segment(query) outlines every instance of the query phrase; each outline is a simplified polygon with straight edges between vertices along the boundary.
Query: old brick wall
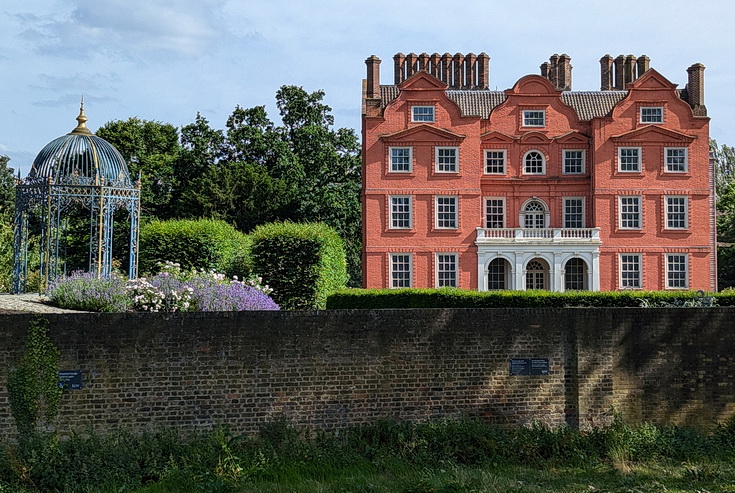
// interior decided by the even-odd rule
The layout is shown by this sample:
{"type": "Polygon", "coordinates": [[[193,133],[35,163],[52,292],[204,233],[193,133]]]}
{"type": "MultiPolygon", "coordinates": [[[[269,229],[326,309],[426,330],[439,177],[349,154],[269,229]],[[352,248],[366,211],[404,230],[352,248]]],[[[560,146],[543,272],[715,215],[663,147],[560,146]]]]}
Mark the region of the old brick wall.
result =
{"type": "MultiPolygon", "coordinates": [[[[177,426],[185,430],[208,429],[217,424],[229,424],[235,432],[251,432],[263,423],[282,416],[299,425],[327,429],[383,418],[422,420],[471,415],[501,423],[519,424],[539,420],[552,424],[595,425],[607,423],[613,406],[631,419],[704,425],[731,416],[735,410],[735,390],[730,378],[735,368],[735,337],[729,329],[733,311],[727,308],[705,309],[460,309],[162,314],[49,314],[54,341],[62,352],[61,369],[84,371],[85,389],[65,392],[59,419],[61,430],[109,429],[117,427],[177,426]],[[549,376],[509,376],[509,358],[550,358],[549,376]]],[[[7,371],[21,358],[29,315],[0,315],[0,428],[6,436],[13,431],[6,390],[7,371]]]]}

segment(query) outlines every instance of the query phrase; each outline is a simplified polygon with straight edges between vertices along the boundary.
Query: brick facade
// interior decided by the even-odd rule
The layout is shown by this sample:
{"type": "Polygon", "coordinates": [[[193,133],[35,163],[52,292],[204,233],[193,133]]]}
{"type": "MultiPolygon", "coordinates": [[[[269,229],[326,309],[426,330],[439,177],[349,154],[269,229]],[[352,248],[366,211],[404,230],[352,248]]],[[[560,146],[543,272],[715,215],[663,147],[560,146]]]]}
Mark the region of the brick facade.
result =
{"type": "MultiPolygon", "coordinates": [[[[189,432],[227,423],[236,433],[255,431],[260,424],[282,416],[302,426],[329,430],[382,418],[423,420],[470,415],[498,423],[523,424],[537,419],[552,425],[601,425],[609,421],[613,407],[631,421],[672,422],[708,426],[735,414],[735,358],[735,335],[731,330],[732,309],[449,309],[293,312],[255,312],[200,314],[50,314],[52,339],[62,352],[61,370],[83,370],[85,388],[64,393],[59,421],[61,431],[76,430],[174,426],[189,432]],[[509,376],[509,358],[549,358],[549,376],[509,376]]],[[[7,382],[7,371],[21,359],[29,315],[0,315],[0,381],[7,382]]],[[[0,429],[6,437],[13,429],[5,385],[0,387],[0,429]]]]}
{"type": "Polygon", "coordinates": [[[363,281],[366,288],[456,286],[469,289],[589,289],[593,290],[642,289],[716,289],[713,168],[709,160],[709,135],[704,96],[703,65],[695,64],[688,68],[688,84],[683,91],[649,66],[649,57],[621,56],[614,60],[607,54],[601,61],[602,91],[572,91],[571,60],[568,55],[554,56],[540,67],[542,75],[525,75],[510,90],[488,90],[489,56],[483,55],[395,55],[395,85],[379,85],[379,58],[369,57],[363,104],[363,281]]]}

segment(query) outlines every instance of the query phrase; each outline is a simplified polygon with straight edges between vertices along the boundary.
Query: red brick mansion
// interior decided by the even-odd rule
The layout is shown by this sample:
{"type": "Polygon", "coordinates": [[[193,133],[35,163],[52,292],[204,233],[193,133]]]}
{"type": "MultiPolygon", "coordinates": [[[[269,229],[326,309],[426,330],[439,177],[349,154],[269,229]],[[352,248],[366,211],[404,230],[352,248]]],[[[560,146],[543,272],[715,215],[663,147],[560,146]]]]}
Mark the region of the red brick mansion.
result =
{"type": "Polygon", "coordinates": [[[713,169],[709,160],[709,121],[704,104],[703,64],[688,67],[688,82],[682,90],[649,66],[649,57],[603,56],[601,62],[601,91],[571,91],[571,57],[554,55],[541,66],[541,75],[526,75],[505,91],[489,90],[489,57],[485,54],[394,55],[394,85],[380,85],[380,58],[367,58],[367,78],[363,85],[363,280],[366,288],[454,286],[467,289],[644,290],[716,289],[716,272],[713,169]]]}

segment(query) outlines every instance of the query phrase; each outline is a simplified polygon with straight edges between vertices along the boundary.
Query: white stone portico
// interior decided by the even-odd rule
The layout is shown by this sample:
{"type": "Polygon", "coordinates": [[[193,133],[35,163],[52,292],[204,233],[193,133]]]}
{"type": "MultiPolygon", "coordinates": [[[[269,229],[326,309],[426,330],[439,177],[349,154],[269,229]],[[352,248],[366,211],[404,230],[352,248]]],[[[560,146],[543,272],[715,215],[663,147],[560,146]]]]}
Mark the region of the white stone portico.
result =
{"type": "Polygon", "coordinates": [[[478,251],[478,290],[483,291],[494,289],[522,290],[531,289],[546,289],[552,291],[565,291],[567,285],[575,285],[574,289],[600,290],[599,263],[600,228],[477,228],[476,244],[478,251]]]}

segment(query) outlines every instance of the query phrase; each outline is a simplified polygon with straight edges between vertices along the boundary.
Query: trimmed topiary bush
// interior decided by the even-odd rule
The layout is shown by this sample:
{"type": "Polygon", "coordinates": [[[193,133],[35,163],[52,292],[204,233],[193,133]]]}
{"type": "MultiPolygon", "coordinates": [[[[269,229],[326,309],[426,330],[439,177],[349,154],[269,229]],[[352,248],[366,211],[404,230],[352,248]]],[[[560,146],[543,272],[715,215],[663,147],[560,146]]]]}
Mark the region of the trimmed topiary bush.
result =
{"type": "Polygon", "coordinates": [[[483,292],[450,288],[438,289],[345,289],[328,296],[327,309],[425,308],[478,308],[573,307],[685,307],[708,306],[735,306],[735,292],[709,293],[694,291],[614,291],[607,292],[571,291],[565,293],[545,291],[487,291],[483,292]]]}
{"type": "Polygon", "coordinates": [[[345,287],[348,278],[346,268],[345,252],[342,240],[332,228],[322,223],[305,223],[279,222],[258,226],[252,233],[251,257],[252,267],[273,290],[272,297],[283,309],[325,309],[328,294],[345,287]]]}
{"type": "Polygon", "coordinates": [[[185,270],[196,268],[212,269],[230,276],[248,277],[250,273],[248,258],[249,237],[224,221],[205,219],[197,220],[154,220],[144,224],[141,228],[140,236],[139,269],[142,274],[149,274],[157,271],[159,265],[167,261],[177,262],[185,270]]]}

